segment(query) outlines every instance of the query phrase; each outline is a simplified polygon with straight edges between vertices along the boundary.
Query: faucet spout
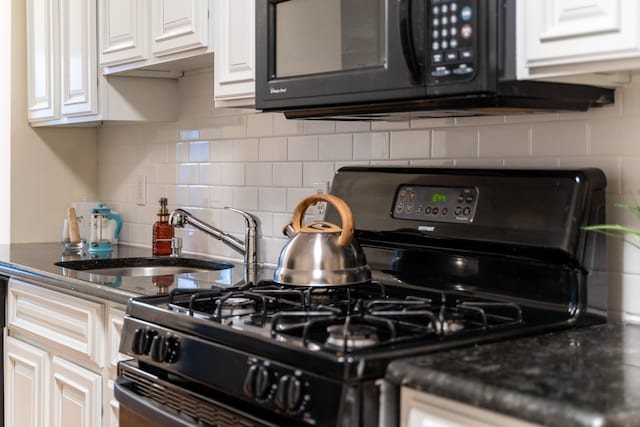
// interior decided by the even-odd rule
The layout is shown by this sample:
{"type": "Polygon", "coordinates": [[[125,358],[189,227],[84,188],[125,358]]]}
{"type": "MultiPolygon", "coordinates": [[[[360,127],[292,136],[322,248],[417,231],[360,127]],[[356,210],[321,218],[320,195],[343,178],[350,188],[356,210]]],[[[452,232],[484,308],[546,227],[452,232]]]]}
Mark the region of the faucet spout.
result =
{"type": "Polygon", "coordinates": [[[244,211],[226,206],[225,209],[239,214],[243,216],[246,224],[245,229],[245,237],[244,241],[209,224],[195,217],[190,213],[182,209],[177,209],[171,212],[169,216],[169,223],[175,227],[182,228],[187,224],[189,224],[222,242],[244,256],[244,262],[246,267],[254,269],[257,264],[257,238],[258,234],[257,230],[258,226],[256,218],[252,215],[244,211]]]}

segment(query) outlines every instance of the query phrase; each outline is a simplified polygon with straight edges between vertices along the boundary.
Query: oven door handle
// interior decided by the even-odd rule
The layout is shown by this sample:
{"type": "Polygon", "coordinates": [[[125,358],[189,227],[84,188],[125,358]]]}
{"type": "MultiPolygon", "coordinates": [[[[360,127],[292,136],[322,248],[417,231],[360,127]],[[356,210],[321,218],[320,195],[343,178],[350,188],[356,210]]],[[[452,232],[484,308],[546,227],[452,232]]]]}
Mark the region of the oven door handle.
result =
{"type": "Polygon", "coordinates": [[[412,15],[412,0],[398,0],[399,14],[399,20],[400,38],[403,54],[409,73],[410,82],[415,85],[419,83],[420,79],[420,68],[418,62],[414,41],[413,27],[411,19],[412,15]]]}
{"type": "Polygon", "coordinates": [[[165,427],[194,427],[194,419],[188,419],[163,405],[152,400],[139,395],[132,390],[133,382],[121,377],[115,379],[114,388],[114,395],[120,405],[128,408],[132,411],[144,418],[154,421],[154,424],[165,427]]]}

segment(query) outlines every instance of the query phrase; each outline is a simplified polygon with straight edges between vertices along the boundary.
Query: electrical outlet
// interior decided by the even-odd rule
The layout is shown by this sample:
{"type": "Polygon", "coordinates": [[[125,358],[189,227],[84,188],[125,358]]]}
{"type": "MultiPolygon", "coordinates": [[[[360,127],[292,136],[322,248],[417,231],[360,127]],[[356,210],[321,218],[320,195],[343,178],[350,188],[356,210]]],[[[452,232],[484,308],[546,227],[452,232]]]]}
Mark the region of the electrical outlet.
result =
{"type": "Polygon", "coordinates": [[[146,175],[136,175],[136,204],[140,206],[146,206],[146,175]]]}
{"type": "MultiPolygon", "coordinates": [[[[313,216],[313,221],[323,221],[325,216],[326,210],[326,202],[319,202],[309,209],[309,213],[313,216]]],[[[320,182],[316,182],[312,184],[314,194],[328,194],[329,190],[329,181],[322,181],[320,182]]]]}

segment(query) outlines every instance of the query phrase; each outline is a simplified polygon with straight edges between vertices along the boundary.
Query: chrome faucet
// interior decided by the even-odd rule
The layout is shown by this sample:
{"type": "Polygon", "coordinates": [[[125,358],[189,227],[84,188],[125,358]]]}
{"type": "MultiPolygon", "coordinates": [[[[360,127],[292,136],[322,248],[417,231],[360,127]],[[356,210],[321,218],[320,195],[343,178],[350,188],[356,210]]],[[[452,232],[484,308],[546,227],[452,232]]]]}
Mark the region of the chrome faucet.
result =
{"type": "Polygon", "coordinates": [[[169,223],[175,227],[182,228],[186,224],[190,224],[209,235],[219,240],[244,256],[245,267],[249,270],[255,270],[257,263],[257,251],[258,221],[254,216],[244,211],[230,207],[225,207],[224,209],[237,213],[243,216],[246,222],[245,231],[245,237],[243,241],[230,234],[210,225],[203,221],[198,219],[188,212],[182,209],[177,209],[171,212],[169,216],[169,223]]]}

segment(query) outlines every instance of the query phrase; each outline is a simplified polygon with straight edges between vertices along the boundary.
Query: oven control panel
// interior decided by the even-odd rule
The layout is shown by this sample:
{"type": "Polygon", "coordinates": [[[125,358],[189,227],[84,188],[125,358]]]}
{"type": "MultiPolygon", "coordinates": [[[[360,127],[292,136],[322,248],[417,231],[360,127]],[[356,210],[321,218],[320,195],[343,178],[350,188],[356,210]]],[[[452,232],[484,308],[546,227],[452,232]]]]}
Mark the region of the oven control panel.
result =
{"type": "Polygon", "coordinates": [[[392,218],[425,221],[456,223],[469,223],[473,222],[479,195],[477,187],[454,187],[432,186],[401,185],[396,192],[392,214],[392,218]]]}

